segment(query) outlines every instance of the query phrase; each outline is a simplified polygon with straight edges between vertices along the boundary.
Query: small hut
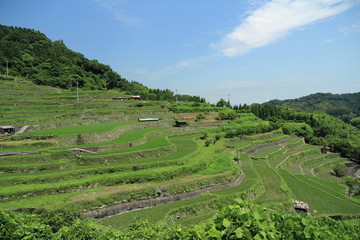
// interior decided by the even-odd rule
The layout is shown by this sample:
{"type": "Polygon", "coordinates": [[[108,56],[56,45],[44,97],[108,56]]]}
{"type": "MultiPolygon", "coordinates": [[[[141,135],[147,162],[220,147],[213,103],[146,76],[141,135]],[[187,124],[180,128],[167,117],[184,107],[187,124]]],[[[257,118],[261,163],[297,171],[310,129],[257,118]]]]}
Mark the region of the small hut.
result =
{"type": "Polygon", "coordinates": [[[128,97],[114,97],[111,99],[116,100],[121,100],[122,101],[131,99],[128,97]]]}
{"type": "Polygon", "coordinates": [[[141,96],[139,95],[133,95],[135,96],[131,96],[131,99],[135,100],[139,100],[140,101],[141,100],[141,96]]]}
{"type": "Polygon", "coordinates": [[[15,127],[13,126],[0,126],[0,133],[3,134],[15,134],[15,127]]]}
{"type": "Polygon", "coordinates": [[[310,209],[307,203],[297,200],[294,200],[294,208],[296,212],[300,214],[301,213],[306,212],[304,213],[310,214],[310,209]]]}
{"type": "Polygon", "coordinates": [[[327,146],[325,148],[324,146],[321,150],[322,153],[330,153],[331,151],[331,147],[327,146]]]}
{"type": "Polygon", "coordinates": [[[133,95],[135,96],[128,97],[124,97],[122,96],[118,97],[114,97],[111,99],[116,100],[122,100],[120,101],[129,100],[139,100],[139,101],[141,100],[141,96],[139,95],[133,95]]]}
{"type": "Polygon", "coordinates": [[[175,127],[187,127],[188,125],[188,123],[186,121],[182,120],[176,120],[175,123],[175,127]]]}
{"type": "Polygon", "coordinates": [[[140,122],[154,121],[158,121],[161,119],[157,118],[138,118],[139,123],[140,122]]]}

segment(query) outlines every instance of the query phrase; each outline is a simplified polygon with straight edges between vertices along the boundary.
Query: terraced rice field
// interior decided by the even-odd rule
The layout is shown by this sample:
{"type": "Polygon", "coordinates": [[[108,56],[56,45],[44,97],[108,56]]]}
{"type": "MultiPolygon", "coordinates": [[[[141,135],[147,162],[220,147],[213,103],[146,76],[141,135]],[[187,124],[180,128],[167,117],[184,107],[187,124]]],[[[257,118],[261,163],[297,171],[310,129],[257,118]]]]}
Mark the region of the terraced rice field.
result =
{"type": "MultiPolygon", "coordinates": [[[[41,154],[0,156],[0,209],[28,207],[53,208],[75,206],[85,212],[101,211],[109,206],[120,206],[125,203],[136,203],[140,200],[157,200],[173,196],[187,196],[149,208],[132,211],[100,220],[102,224],[119,227],[127,227],[134,218],[147,219],[152,223],[167,224],[191,224],[211,219],[221,204],[229,203],[236,198],[242,198],[262,204],[267,207],[291,210],[293,199],[308,202],[314,215],[331,214],[341,214],[348,215],[360,212],[360,201],[346,196],[346,187],[329,172],[333,164],[347,162],[335,153],[322,154],[319,146],[308,145],[299,137],[285,135],[279,130],[226,139],[221,127],[225,122],[216,120],[216,112],[208,113],[204,122],[195,122],[196,113],[176,114],[167,110],[168,102],[144,102],[140,107],[136,101],[116,101],[111,98],[126,94],[113,91],[80,91],[80,102],[77,101],[75,92],[9,81],[0,81],[1,99],[0,125],[11,125],[19,129],[23,126],[31,126],[23,133],[1,137],[0,153],[31,151],[40,151],[41,154]],[[189,128],[173,128],[174,120],[183,118],[189,122],[189,128]],[[160,117],[160,122],[137,122],[139,117],[160,117]]],[[[247,127],[263,122],[251,113],[240,113],[240,118],[231,124],[247,127]]]]}

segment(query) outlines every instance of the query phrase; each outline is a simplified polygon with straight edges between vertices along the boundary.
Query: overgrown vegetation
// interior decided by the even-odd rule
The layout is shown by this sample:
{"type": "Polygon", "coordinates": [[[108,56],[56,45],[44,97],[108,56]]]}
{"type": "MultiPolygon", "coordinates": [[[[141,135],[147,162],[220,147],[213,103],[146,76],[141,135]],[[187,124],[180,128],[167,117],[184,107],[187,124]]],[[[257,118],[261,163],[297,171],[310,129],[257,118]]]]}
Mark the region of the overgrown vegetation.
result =
{"type": "Polygon", "coordinates": [[[0,220],[1,224],[0,239],[100,239],[359,239],[360,236],[356,225],[349,223],[336,221],[328,218],[312,218],[306,215],[297,215],[293,213],[287,213],[283,211],[275,211],[238,200],[234,204],[223,207],[214,219],[208,223],[200,225],[194,225],[190,227],[183,227],[179,226],[167,228],[155,225],[151,225],[145,221],[138,221],[131,225],[127,231],[121,232],[116,232],[98,228],[93,221],[85,220],[74,214],[70,214],[66,211],[53,212],[49,211],[38,212],[30,214],[7,212],[0,211],[0,220]]]}

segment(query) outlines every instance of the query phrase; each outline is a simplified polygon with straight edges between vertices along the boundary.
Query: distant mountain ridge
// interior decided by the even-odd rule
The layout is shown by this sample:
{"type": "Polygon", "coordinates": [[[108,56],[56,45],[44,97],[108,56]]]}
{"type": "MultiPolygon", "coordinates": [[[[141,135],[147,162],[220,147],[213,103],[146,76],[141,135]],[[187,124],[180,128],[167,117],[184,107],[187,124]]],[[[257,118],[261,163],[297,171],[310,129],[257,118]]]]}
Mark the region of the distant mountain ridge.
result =
{"type": "MultiPolygon", "coordinates": [[[[143,99],[156,100],[175,100],[175,95],[172,91],[168,90],[151,89],[136,81],[129,81],[116,72],[112,70],[110,66],[100,63],[96,60],[89,60],[82,54],[68,49],[62,40],[53,41],[48,38],[41,32],[31,29],[0,25],[0,74],[8,74],[14,76],[21,76],[26,78],[37,84],[68,89],[79,86],[91,90],[116,89],[123,91],[128,94],[132,94],[141,95],[143,99]]],[[[182,95],[178,95],[178,101],[184,101],[205,102],[205,99],[196,96],[182,95]]]]}
{"type": "Polygon", "coordinates": [[[275,99],[267,102],[267,104],[287,106],[295,110],[305,112],[323,112],[341,119],[346,122],[349,123],[351,119],[353,119],[360,116],[360,92],[355,93],[338,94],[324,93],[317,93],[302,97],[294,99],[280,100],[275,99]]]}

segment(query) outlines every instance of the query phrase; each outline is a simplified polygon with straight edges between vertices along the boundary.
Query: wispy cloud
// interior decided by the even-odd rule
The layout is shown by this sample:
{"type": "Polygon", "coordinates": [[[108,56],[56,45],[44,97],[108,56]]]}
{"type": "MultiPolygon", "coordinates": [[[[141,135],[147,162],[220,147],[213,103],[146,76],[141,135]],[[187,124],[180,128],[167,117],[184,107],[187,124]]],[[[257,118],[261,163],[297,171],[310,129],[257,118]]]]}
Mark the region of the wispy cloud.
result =
{"type": "Polygon", "coordinates": [[[135,26],[140,25],[142,19],[125,14],[124,6],[127,2],[127,0],[93,0],[93,2],[110,13],[113,17],[114,19],[123,23],[130,26],[135,26]]]}
{"type": "Polygon", "coordinates": [[[219,50],[224,56],[237,56],[248,52],[256,48],[265,46],[281,39],[287,36],[292,31],[322,19],[337,15],[350,8],[359,1],[355,0],[273,0],[262,5],[250,13],[241,24],[223,38],[219,43],[213,44],[213,47],[219,50]]]}
{"type": "Polygon", "coordinates": [[[161,75],[167,73],[172,73],[178,70],[203,66],[205,63],[217,60],[218,59],[223,56],[217,54],[210,54],[212,55],[207,55],[198,57],[190,58],[183,60],[181,60],[171,65],[165,67],[153,73],[153,75],[161,75]]]}
{"type": "Polygon", "coordinates": [[[141,69],[136,69],[132,70],[133,73],[138,74],[147,74],[150,72],[146,69],[139,68],[141,69]]]}
{"type": "Polygon", "coordinates": [[[179,73],[183,72],[187,70],[198,68],[206,66],[207,63],[215,61],[223,57],[221,54],[216,53],[214,54],[207,55],[196,57],[190,58],[182,60],[180,60],[170,65],[165,66],[153,71],[147,71],[147,80],[153,81],[157,81],[165,76],[173,76],[179,73]]]}
{"type": "Polygon", "coordinates": [[[262,5],[267,1],[269,0],[247,0],[248,5],[251,7],[260,7],[258,6],[262,5]]]}
{"type": "Polygon", "coordinates": [[[360,18],[358,19],[356,19],[351,26],[342,28],[338,31],[344,35],[348,35],[354,33],[360,32],[360,18]]]}
{"type": "Polygon", "coordinates": [[[222,89],[237,89],[253,87],[261,86],[265,86],[269,84],[268,82],[260,81],[232,81],[225,84],[222,84],[222,86],[218,86],[222,89]]]}

